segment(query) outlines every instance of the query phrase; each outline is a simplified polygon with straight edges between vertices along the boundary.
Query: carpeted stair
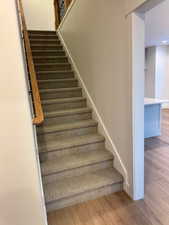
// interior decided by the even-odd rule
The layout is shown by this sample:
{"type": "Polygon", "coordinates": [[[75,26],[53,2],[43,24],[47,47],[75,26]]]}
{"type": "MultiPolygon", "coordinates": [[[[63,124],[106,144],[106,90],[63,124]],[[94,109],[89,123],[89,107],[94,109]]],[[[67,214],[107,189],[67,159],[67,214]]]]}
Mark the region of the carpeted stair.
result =
{"type": "Polygon", "coordinates": [[[105,140],[103,136],[98,133],[97,129],[98,123],[92,119],[92,110],[86,105],[86,100],[82,95],[82,88],[78,86],[78,80],[75,78],[73,70],[60,41],[54,31],[29,31],[32,52],[38,79],[39,88],[45,117],[44,123],[37,128],[38,141],[42,175],[46,204],[47,210],[50,211],[65,207],[88,200],[97,198],[117,191],[121,191],[123,186],[123,178],[113,167],[113,155],[109,151],[105,149],[105,140]]]}

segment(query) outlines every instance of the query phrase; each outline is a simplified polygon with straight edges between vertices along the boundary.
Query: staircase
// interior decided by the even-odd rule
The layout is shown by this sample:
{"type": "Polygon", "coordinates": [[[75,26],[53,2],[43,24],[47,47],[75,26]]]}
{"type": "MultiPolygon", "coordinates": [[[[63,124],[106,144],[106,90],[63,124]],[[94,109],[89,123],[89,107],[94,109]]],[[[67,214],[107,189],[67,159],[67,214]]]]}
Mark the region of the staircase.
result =
{"type": "Polygon", "coordinates": [[[29,35],[33,57],[35,65],[45,118],[45,122],[41,126],[37,127],[37,132],[42,175],[47,211],[50,211],[76,204],[88,200],[97,198],[117,191],[121,191],[123,186],[123,178],[113,167],[113,155],[109,151],[105,149],[105,139],[97,131],[97,122],[92,119],[92,109],[87,107],[86,100],[82,95],[82,88],[78,86],[78,80],[75,78],[74,73],[63,48],[55,32],[49,31],[29,31],[29,35]]]}

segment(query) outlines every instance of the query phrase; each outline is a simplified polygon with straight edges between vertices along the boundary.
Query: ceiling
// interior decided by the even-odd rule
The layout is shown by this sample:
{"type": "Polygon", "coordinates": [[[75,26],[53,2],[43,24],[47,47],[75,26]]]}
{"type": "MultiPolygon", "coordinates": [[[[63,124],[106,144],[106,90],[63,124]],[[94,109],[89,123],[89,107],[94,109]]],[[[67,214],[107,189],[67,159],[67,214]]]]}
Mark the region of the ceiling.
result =
{"type": "Polygon", "coordinates": [[[146,33],[146,39],[145,43],[146,47],[151,46],[164,44],[168,44],[169,46],[169,0],[165,0],[165,1],[155,7],[146,13],[145,17],[146,33]]]}

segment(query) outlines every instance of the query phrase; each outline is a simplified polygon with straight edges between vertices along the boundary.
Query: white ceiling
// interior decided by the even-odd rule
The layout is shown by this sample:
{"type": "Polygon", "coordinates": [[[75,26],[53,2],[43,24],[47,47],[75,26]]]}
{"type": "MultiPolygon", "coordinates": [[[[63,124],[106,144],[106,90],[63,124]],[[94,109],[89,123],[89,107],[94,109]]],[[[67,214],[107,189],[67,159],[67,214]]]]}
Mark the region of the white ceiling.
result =
{"type": "Polygon", "coordinates": [[[146,47],[151,46],[157,45],[161,45],[162,43],[162,41],[166,41],[167,39],[168,43],[166,44],[169,44],[169,0],[165,0],[165,1],[155,7],[146,13],[145,19],[146,29],[146,44],[145,42],[146,47]]]}

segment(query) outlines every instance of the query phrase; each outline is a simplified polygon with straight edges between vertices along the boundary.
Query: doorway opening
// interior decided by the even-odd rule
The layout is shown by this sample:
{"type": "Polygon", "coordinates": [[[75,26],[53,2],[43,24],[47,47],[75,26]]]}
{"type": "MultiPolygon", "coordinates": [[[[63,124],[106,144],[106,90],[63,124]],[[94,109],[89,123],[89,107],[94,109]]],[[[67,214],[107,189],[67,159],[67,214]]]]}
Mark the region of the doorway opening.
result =
{"type": "MultiPolygon", "coordinates": [[[[160,196],[164,195],[167,200],[167,193],[166,191],[169,187],[168,173],[169,163],[169,102],[169,22],[168,24],[169,18],[168,12],[169,8],[169,0],[166,0],[161,3],[150,10],[145,14],[145,83],[145,126],[144,130],[145,140],[145,193],[149,193],[151,186],[153,192],[158,192],[158,200],[155,194],[153,198],[159,206],[161,197],[160,196]]],[[[161,206],[161,208],[165,204],[165,200],[161,206]]]]}
{"type": "MultiPolygon", "coordinates": [[[[166,191],[169,186],[168,176],[169,142],[169,98],[167,85],[169,84],[169,75],[168,70],[169,56],[169,28],[168,19],[169,1],[165,0],[166,1],[149,1],[140,8],[133,14],[132,21],[132,54],[133,102],[133,123],[135,136],[134,137],[134,183],[136,192],[135,195],[135,199],[140,199],[144,194],[145,189],[145,201],[148,201],[150,194],[155,204],[159,205],[161,202],[159,196],[162,195],[167,199],[167,193],[166,191]],[[144,176],[145,175],[145,188],[143,191],[144,176]],[[145,66],[143,69],[143,60],[145,62],[145,66]],[[144,43],[143,41],[144,31],[145,33],[144,43]]],[[[164,211],[165,199],[161,206],[164,211]]]]}

